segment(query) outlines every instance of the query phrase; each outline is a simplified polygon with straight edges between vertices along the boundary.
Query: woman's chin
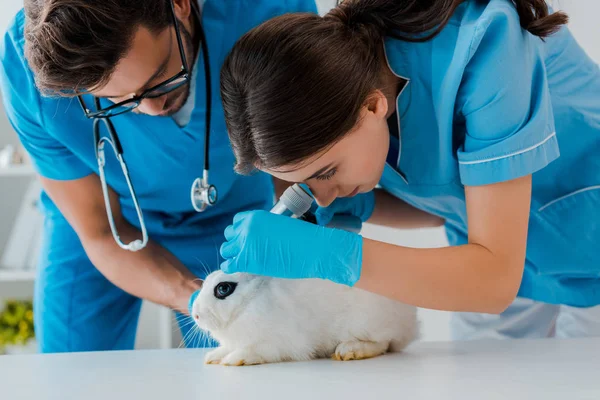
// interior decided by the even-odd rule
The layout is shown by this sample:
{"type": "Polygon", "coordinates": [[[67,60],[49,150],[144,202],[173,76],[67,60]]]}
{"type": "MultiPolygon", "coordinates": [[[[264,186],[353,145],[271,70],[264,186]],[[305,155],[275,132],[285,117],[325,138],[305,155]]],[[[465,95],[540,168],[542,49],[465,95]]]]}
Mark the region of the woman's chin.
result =
{"type": "Polygon", "coordinates": [[[378,180],[377,182],[366,185],[361,185],[359,188],[359,194],[362,193],[367,193],[375,189],[379,182],[378,180]]]}

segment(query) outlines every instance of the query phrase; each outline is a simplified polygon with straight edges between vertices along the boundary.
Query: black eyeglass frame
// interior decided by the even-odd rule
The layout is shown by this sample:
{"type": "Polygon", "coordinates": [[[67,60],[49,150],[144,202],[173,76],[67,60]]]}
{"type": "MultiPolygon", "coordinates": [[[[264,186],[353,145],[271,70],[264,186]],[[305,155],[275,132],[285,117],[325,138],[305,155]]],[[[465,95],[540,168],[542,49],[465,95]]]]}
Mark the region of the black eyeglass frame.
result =
{"type": "Polygon", "coordinates": [[[175,13],[173,1],[169,0],[172,21],[174,26],[180,54],[182,65],[180,72],[168,79],[144,91],[139,95],[123,101],[111,105],[103,109],[99,109],[100,102],[98,98],[95,98],[96,111],[91,111],[86,105],[82,97],[77,96],[79,102],[87,118],[107,118],[122,114],[133,110],[139,106],[144,99],[148,99],[157,98],[167,94],[181,87],[185,84],[189,82],[190,75],[178,22],[175,13]],[[158,90],[178,80],[181,79],[181,82],[165,91],[158,90]]]}

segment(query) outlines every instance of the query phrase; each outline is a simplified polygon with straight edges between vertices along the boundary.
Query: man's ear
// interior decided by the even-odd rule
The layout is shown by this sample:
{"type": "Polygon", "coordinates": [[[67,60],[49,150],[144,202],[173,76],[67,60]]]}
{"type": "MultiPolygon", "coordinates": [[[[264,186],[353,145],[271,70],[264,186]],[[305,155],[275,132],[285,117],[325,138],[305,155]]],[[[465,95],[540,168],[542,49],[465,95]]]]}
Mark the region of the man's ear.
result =
{"type": "Polygon", "coordinates": [[[189,19],[192,11],[191,6],[191,1],[197,1],[195,0],[173,0],[174,9],[175,11],[175,15],[178,20],[185,22],[189,19]]]}

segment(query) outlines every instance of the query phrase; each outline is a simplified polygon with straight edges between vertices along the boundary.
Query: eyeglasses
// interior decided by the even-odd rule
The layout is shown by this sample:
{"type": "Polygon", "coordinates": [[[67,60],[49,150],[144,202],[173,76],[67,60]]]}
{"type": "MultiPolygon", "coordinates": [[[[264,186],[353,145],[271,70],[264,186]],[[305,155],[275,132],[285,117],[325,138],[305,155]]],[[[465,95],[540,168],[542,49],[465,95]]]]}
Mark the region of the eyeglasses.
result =
{"type": "Polygon", "coordinates": [[[122,114],[133,110],[139,106],[144,99],[151,99],[160,97],[169,93],[181,87],[189,81],[189,70],[186,59],[180,31],[174,9],[173,2],[169,0],[171,12],[171,16],[176,35],[182,66],[180,72],[174,76],[144,91],[140,94],[129,99],[111,105],[104,108],[100,108],[99,102],[95,102],[96,111],[91,111],[86,105],[82,97],[76,96],[87,118],[107,118],[122,114]]]}

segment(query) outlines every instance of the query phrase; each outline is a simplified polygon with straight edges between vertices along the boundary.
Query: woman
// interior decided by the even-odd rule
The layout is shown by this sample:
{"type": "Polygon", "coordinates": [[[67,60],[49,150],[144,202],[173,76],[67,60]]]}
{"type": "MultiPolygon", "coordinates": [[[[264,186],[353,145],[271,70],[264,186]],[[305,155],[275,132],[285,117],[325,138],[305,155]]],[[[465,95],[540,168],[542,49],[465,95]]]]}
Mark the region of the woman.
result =
{"type": "Polygon", "coordinates": [[[286,278],[321,278],[360,288],[421,307],[461,312],[454,326],[456,338],[495,337],[580,336],[600,334],[600,285],[600,71],[562,25],[568,20],[563,13],[550,14],[544,0],[434,1],[357,0],[344,2],[324,17],[292,13],[270,20],[247,34],[236,44],[223,67],[221,79],[222,99],[238,172],[247,173],[257,168],[285,181],[307,183],[319,203],[319,223],[325,225],[334,213],[351,213],[366,221],[398,227],[444,223],[451,247],[435,249],[414,249],[368,240],[354,234],[259,211],[238,214],[225,233],[227,241],[221,249],[225,272],[247,272],[286,278]]]}

